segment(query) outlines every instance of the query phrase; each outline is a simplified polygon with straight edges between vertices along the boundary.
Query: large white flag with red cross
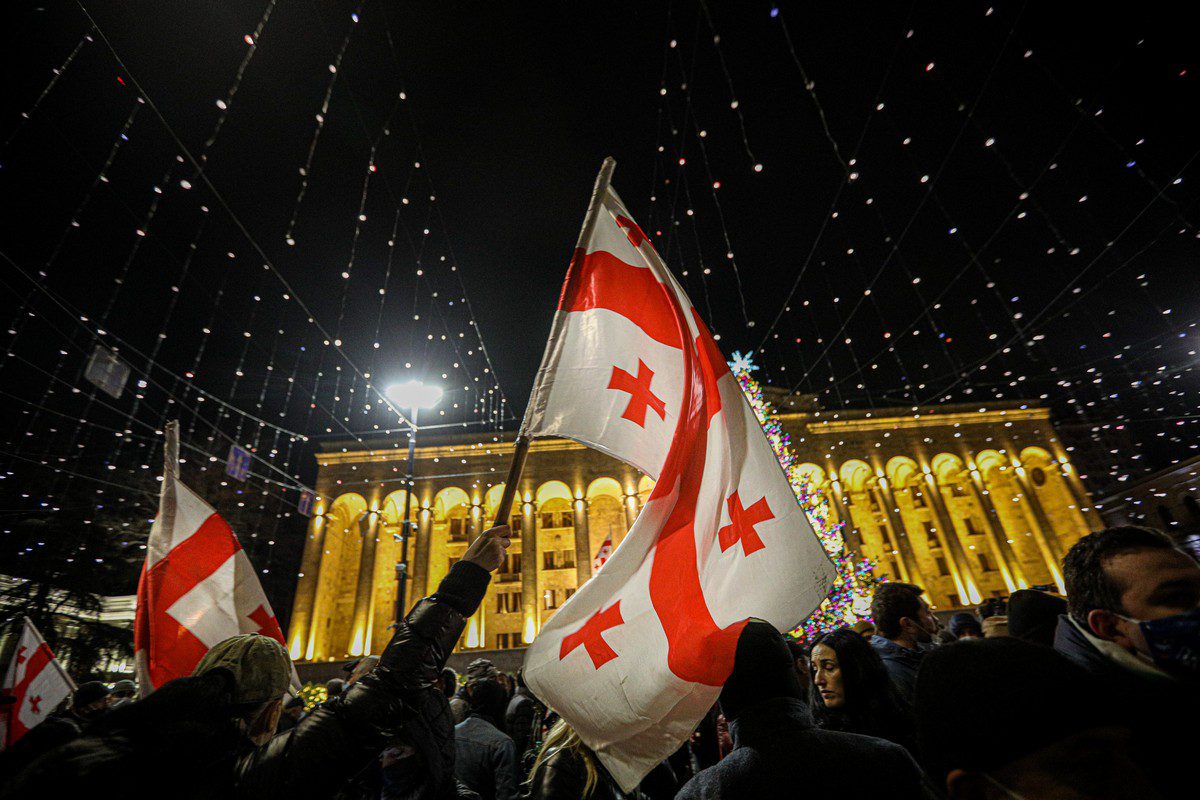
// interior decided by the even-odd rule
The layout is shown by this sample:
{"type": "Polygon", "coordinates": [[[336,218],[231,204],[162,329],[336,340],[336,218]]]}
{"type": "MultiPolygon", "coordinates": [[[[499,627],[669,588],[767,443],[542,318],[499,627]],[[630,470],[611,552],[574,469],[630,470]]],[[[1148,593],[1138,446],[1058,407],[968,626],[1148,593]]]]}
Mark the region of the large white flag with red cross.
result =
{"type": "Polygon", "coordinates": [[[188,676],[210,647],[234,635],[257,632],[283,642],[283,634],[251,564],[230,526],[209,504],[183,484],[175,474],[173,447],[177,434],[169,427],[167,438],[167,463],[160,498],[159,512],[151,527],[146,559],[139,581],[135,622],[135,660],[140,694],[147,694],[173,678],[188,676]]]}
{"type": "Polygon", "coordinates": [[[74,691],[74,683],[60,664],[38,630],[28,618],[24,618],[19,639],[7,669],[3,686],[4,693],[14,698],[10,711],[4,742],[9,747],[42,721],[65,699],[74,691]]]}
{"type": "Polygon", "coordinates": [[[800,623],[825,597],[836,573],[796,498],[752,410],[713,339],[683,291],[606,180],[612,163],[606,163],[561,295],[550,338],[523,426],[525,436],[563,436],[599,449],[640,469],[658,482],[629,533],[604,566],[545,625],[527,652],[524,675],[532,690],[569,721],[627,792],[686,739],[715,701],[731,670],[738,636],[749,618],[761,618],[786,631],[800,623]]]}

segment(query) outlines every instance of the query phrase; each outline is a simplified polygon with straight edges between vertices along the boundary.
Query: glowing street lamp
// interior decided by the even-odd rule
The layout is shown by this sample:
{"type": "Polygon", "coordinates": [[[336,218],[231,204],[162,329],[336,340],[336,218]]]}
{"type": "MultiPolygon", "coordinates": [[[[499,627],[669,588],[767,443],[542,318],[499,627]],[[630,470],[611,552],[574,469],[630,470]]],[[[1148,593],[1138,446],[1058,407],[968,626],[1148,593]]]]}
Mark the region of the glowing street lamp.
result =
{"type": "Polygon", "coordinates": [[[442,398],[444,390],[438,386],[424,383],[418,380],[411,380],[406,382],[390,384],[385,391],[386,397],[398,407],[411,410],[411,421],[408,442],[406,489],[402,523],[401,553],[395,569],[398,583],[396,605],[396,623],[403,618],[405,610],[408,569],[408,543],[413,533],[412,524],[409,518],[412,495],[415,486],[414,477],[415,452],[418,414],[421,409],[433,409],[442,398]]]}

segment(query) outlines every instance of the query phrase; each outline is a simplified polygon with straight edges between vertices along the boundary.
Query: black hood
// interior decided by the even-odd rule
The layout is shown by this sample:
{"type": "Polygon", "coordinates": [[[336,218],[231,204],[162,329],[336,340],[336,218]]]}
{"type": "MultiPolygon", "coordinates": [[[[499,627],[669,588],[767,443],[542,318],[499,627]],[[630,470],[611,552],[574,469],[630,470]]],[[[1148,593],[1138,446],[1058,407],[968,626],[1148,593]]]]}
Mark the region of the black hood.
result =
{"type": "Polygon", "coordinates": [[[733,722],[745,709],[774,698],[792,698],[804,701],[806,694],[784,637],[769,623],[759,620],[751,620],[743,630],[738,640],[733,672],[727,680],[719,698],[721,708],[727,720],[733,722]]]}

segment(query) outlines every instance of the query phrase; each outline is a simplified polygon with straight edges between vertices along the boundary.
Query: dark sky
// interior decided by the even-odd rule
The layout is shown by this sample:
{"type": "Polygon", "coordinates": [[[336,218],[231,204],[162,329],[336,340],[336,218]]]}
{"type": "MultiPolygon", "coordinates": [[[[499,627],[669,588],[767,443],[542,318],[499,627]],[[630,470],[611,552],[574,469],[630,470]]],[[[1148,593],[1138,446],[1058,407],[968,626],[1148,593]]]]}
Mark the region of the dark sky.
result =
{"type": "Polygon", "coordinates": [[[406,375],[431,376],[450,387],[444,420],[493,421],[500,408],[488,390],[497,374],[511,414],[522,412],[595,173],[604,155],[618,158],[615,187],[676,270],[728,352],[761,348],[762,378],[837,407],[900,406],[1022,398],[1049,401],[1062,425],[1091,454],[1094,486],[1193,454],[1195,301],[1196,50],[1173,4],[1129,3],[1113,14],[1089,3],[779,3],[707,2],[576,4],[277,2],[227,108],[221,110],[267,2],[85,2],[122,64],[96,34],[39,101],[50,79],[90,26],[77,4],[6,4],[0,184],[7,210],[0,237],[4,321],[18,320],[6,338],[0,400],[13,425],[2,457],[18,483],[60,467],[55,492],[155,473],[154,430],[179,415],[194,457],[223,459],[231,441],[256,448],[255,472],[278,512],[313,475],[309,444],[290,437],[369,431],[392,423],[354,369],[385,382],[406,375]],[[134,371],[122,399],[97,395],[81,374],[96,343],[115,348],[134,371]],[[336,56],[346,41],[300,203],[296,198],[336,56]],[[136,103],[138,83],[156,108],[140,107],[102,183],[95,180],[136,103]],[[215,196],[186,160],[174,136],[203,163],[215,196]],[[376,172],[362,197],[374,143],[376,172]],[[495,372],[479,350],[474,318],[495,372]]]}

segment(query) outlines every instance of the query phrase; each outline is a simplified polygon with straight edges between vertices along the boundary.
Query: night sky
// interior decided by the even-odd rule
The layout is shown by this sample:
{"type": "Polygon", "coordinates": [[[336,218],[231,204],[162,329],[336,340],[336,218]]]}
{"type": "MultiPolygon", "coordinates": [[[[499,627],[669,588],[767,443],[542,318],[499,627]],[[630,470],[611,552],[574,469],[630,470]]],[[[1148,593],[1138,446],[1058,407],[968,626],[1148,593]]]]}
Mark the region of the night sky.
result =
{"type": "Polygon", "coordinates": [[[235,441],[257,453],[247,485],[213,488],[221,508],[251,524],[255,562],[275,564],[274,533],[294,529],[297,492],[314,479],[314,438],[370,433],[396,424],[366,384],[423,376],[451,389],[435,422],[465,422],[482,437],[521,414],[597,168],[607,154],[618,160],[614,186],[680,277],[727,353],[755,351],[762,379],[838,409],[1023,399],[1049,403],[1098,490],[1196,454],[1196,296],[1197,51],[1173,4],[1137,3],[1109,15],[1088,3],[570,3],[138,2],[85,2],[97,30],[77,4],[5,4],[0,179],[6,210],[0,236],[4,362],[0,365],[5,513],[30,515],[101,492],[152,507],[161,423],[180,417],[193,481],[204,464],[215,474],[235,441]],[[120,399],[98,392],[82,375],[95,346],[112,347],[133,372],[120,399]]]}

